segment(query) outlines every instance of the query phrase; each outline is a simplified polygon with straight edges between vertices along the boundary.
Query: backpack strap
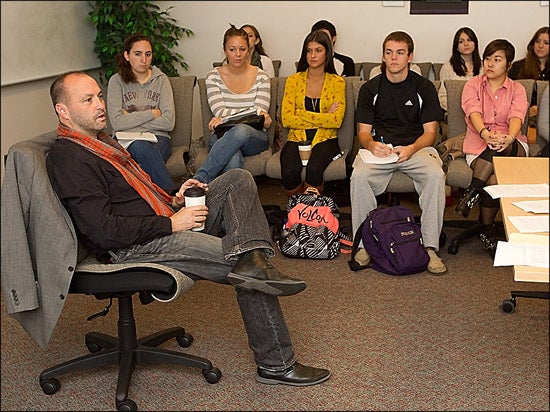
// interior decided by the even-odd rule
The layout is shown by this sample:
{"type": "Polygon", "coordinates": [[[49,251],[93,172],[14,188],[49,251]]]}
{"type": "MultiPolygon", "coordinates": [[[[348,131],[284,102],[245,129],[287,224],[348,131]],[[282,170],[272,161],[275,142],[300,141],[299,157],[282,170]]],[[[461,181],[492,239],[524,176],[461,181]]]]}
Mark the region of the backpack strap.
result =
{"type": "Polygon", "coordinates": [[[356,271],[364,269],[369,266],[364,266],[355,261],[355,255],[359,247],[359,244],[361,240],[363,228],[366,220],[361,223],[356,232],[352,246],[351,253],[350,251],[351,256],[348,265],[352,271],[356,271]]]}
{"type": "Polygon", "coordinates": [[[319,196],[321,196],[319,191],[316,187],[310,186],[309,185],[303,193],[308,194],[319,196]]]}
{"type": "Polygon", "coordinates": [[[353,243],[351,240],[351,238],[340,230],[339,230],[337,236],[338,234],[340,245],[340,253],[345,254],[350,254],[352,253],[352,249],[353,243]]]}

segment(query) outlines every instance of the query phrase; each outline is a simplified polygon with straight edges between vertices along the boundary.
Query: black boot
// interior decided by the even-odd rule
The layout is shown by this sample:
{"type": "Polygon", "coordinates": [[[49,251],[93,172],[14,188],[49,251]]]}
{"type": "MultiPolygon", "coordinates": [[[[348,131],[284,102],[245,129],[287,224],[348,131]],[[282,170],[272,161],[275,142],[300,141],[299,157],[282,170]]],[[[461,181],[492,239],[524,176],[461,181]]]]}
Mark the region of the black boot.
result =
{"type": "Polygon", "coordinates": [[[481,190],[469,186],[458,204],[455,209],[456,212],[459,213],[464,217],[468,217],[470,212],[475,205],[479,201],[481,190]]]}
{"type": "Polygon", "coordinates": [[[282,274],[270,264],[262,252],[256,249],[245,253],[241,255],[230,273],[227,277],[228,282],[232,285],[239,288],[258,291],[267,294],[278,296],[285,296],[297,294],[305,289],[307,285],[303,280],[295,279],[286,276],[282,274]]]}
{"type": "Polygon", "coordinates": [[[490,256],[494,259],[496,253],[497,243],[494,224],[492,225],[484,225],[479,236],[484,248],[489,252],[490,256]]]}

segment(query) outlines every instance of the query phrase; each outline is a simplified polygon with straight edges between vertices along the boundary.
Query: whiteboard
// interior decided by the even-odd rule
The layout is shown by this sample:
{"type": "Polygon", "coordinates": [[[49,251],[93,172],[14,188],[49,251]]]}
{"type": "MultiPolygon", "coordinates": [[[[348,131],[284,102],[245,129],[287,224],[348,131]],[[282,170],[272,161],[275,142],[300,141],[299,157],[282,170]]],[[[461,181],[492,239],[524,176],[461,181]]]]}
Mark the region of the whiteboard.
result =
{"type": "Polygon", "coordinates": [[[87,14],[91,9],[86,1],[1,1],[1,86],[53,77],[70,70],[88,70],[100,67],[100,62],[93,50],[96,30],[92,23],[86,21],[87,14]]]}

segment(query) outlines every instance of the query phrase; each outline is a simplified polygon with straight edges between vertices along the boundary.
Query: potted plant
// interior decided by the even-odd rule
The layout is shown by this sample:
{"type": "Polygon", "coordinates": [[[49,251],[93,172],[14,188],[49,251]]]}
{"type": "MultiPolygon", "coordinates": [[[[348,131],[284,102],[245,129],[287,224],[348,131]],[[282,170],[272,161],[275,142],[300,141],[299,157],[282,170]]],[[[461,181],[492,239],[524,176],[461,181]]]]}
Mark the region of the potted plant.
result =
{"type": "Polygon", "coordinates": [[[97,55],[101,63],[100,76],[101,81],[107,84],[108,80],[116,71],[116,55],[122,51],[124,42],[127,36],[134,33],[143,33],[151,38],[153,50],[153,59],[152,64],[156,66],[168,76],[178,76],[178,66],[186,70],[188,69],[188,65],[181,54],[172,50],[185,35],[188,37],[194,34],[190,29],[180,27],[176,24],[174,19],[169,16],[170,7],[163,11],[149,0],[133,1],[104,1],[88,1],[91,9],[87,16],[86,20],[92,23],[96,28],[97,32],[94,44],[94,51],[97,55]]]}

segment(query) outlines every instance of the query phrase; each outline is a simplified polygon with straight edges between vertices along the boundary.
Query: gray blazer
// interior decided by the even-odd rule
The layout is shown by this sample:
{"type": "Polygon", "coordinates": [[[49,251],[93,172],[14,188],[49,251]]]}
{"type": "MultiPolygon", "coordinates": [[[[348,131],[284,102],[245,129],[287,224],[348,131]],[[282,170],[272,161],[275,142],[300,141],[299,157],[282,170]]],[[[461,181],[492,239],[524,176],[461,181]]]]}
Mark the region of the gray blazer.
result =
{"type": "Polygon", "coordinates": [[[46,167],[46,154],[56,138],[56,132],[52,131],[29,140],[15,144],[9,150],[6,161],[1,200],[1,257],[1,285],[5,300],[7,313],[13,316],[40,346],[45,347],[48,343],[63,307],[77,262],[78,243],[75,231],[70,218],[58,199],[49,180],[46,167]]]}
{"type": "Polygon", "coordinates": [[[160,264],[148,262],[135,262],[115,264],[101,264],[79,242],[71,219],[52,188],[46,168],[46,155],[56,138],[55,131],[12,145],[7,155],[1,202],[1,255],[1,286],[5,297],[7,313],[13,316],[40,346],[46,347],[50,339],[66,299],[75,269],[81,272],[106,273],[129,269],[146,267],[171,276],[174,281],[174,287],[170,294],[151,290],[151,296],[159,302],[170,302],[194,285],[193,279],[175,269],[160,264]]]}

